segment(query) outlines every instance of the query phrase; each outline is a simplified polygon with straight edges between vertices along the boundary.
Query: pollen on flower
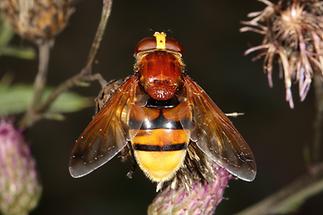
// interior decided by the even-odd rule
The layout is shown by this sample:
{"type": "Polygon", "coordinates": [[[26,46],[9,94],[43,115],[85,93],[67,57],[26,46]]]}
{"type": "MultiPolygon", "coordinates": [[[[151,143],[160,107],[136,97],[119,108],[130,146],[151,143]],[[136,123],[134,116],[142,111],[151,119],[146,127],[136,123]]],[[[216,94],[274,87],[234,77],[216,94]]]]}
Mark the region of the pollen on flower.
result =
{"type": "Polygon", "coordinates": [[[303,101],[309,91],[313,76],[323,74],[323,2],[318,0],[281,0],[276,4],[266,0],[258,0],[267,6],[262,11],[250,13],[251,20],[243,22],[245,26],[241,28],[241,32],[251,31],[263,35],[262,44],[251,48],[246,51],[246,55],[253,52],[259,52],[255,59],[264,58],[264,69],[267,74],[269,85],[272,86],[272,73],[276,60],[284,80],[286,91],[286,99],[292,109],[294,105],[291,88],[294,82],[298,83],[300,100],[303,101]]]}

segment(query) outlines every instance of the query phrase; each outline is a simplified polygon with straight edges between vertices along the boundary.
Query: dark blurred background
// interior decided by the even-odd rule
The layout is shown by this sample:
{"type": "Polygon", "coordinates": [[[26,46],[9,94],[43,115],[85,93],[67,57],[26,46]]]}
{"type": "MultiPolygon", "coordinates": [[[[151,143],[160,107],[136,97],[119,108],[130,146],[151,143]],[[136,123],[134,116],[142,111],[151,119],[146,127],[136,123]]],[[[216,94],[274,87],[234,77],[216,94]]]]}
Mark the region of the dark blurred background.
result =
{"type": "MultiPolygon", "coordinates": [[[[304,103],[300,103],[295,93],[296,108],[292,111],[284,100],[284,83],[279,79],[277,69],[274,75],[274,88],[270,89],[267,84],[266,76],[263,74],[261,61],[253,63],[250,56],[245,57],[243,53],[245,49],[260,42],[258,35],[250,33],[239,34],[240,21],[246,19],[247,13],[263,8],[262,4],[254,0],[240,1],[221,1],[205,0],[201,1],[185,0],[170,0],[160,1],[142,0],[138,1],[118,0],[113,2],[113,7],[107,30],[94,67],[95,72],[101,72],[107,80],[123,78],[131,73],[134,62],[132,55],[136,43],[143,37],[152,35],[154,31],[164,31],[181,41],[185,49],[184,58],[188,72],[209,94],[224,112],[244,112],[246,115],[232,120],[254,151],[258,167],[257,179],[251,183],[235,180],[231,181],[230,186],[225,193],[226,198],[217,209],[217,214],[233,214],[255,203],[286,185],[305,171],[306,167],[303,157],[304,146],[311,143],[313,138],[313,121],[315,116],[314,93],[312,89],[304,103]]],[[[147,207],[155,195],[155,185],[148,180],[139,169],[131,180],[125,176],[130,167],[116,158],[88,176],[75,180],[68,173],[68,162],[72,145],[74,141],[90,120],[95,108],[89,108],[80,112],[67,115],[65,122],[41,121],[28,132],[28,140],[32,145],[32,150],[37,162],[39,172],[43,187],[43,195],[39,205],[32,213],[33,215],[76,214],[83,215],[120,214],[146,214],[147,207]]],[[[101,1],[82,0],[78,5],[66,29],[58,37],[52,52],[49,75],[49,84],[53,86],[78,72],[84,64],[101,14],[101,1]]],[[[32,83],[37,67],[37,61],[25,61],[4,57],[0,58],[1,74],[9,72],[14,74],[15,82],[32,83]]],[[[295,214],[318,214],[323,211],[322,194],[307,201],[295,214]]],[[[84,95],[95,97],[100,89],[98,83],[89,88],[78,89],[78,92],[84,95]]],[[[28,42],[16,37],[16,43],[26,46],[28,42]]]]}

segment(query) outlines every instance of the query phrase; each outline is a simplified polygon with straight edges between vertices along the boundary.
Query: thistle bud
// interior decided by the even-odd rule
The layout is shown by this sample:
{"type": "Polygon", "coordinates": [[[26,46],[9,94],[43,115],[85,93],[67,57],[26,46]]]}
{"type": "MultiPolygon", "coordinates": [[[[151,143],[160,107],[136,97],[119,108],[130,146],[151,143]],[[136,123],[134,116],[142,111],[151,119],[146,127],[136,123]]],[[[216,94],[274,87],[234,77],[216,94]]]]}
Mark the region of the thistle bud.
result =
{"type": "Polygon", "coordinates": [[[300,100],[303,101],[309,91],[313,76],[316,74],[322,76],[323,72],[323,2],[318,0],[280,0],[276,3],[273,3],[268,0],[258,0],[266,5],[262,11],[250,13],[248,16],[251,20],[244,22],[245,27],[240,28],[242,32],[249,31],[255,32],[262,35],[263,39],[261,44],[247,50],[246,54],[253,52],[259,52],[255,59],[264,57],[264,69],[268,76],[269,85],[272,86],[272,76],[273,66],[276,61],[281,69],[280,74],[284,79],[286,91],[286,99],[292,109],[294,105],[291,88],[293,82],[298,82],[300,100]]]}
{"type": "Polygon", "coordinates": [[[37,178],[34,159],[32,157],[28,146],[24,141],[22,134],[14,128],[10,122],[1,120],[0,123],[0,196],[0,210],[3,215],[25,215],[37,205],[41,192],[41,187],[37,178]]]}
{"type": "Polygon", "coordinates": [[[171,184],[165,189],[157,195],[153,202],[148,209],[148,215],[166,215],[170,214],[175,215],[194,214],[213,215],[217,206],[222,200],[224,191],[227,186],[231,176],[225,169],[221,168],[215,164],[213,164],[213,169],[215,176],[213,180],[208,182],[197,181],[193,183],[190,189],[188,189],[184,186],[180,186],[174,189],[171,184]]]}
{"type": "Polygon", "coordinates": [[[52,39],[56,35],[63,30],[66,25],[73,10],[71,6],[70,0],[1,0],[0,4],[0,8],[4,17],[9,21],[16,33],[22,37],[30,40],[34,42],[40,42],[52,39]]]}

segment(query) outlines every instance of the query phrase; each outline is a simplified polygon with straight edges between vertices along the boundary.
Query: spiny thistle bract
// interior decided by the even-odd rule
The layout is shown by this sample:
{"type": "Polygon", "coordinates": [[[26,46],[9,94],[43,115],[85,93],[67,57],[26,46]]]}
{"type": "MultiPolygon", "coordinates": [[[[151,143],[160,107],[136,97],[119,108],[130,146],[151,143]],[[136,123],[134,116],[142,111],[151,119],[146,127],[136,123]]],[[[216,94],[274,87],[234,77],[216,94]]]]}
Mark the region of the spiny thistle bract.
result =
{"type": "Polygon", "coordinates": [[[216,163],[208,158],[200,149],[193,144],[188,146],[188,154],[181,169],[179,169],[174,179],[164,186],[163,186],[162,190],[153,201],[148,208],[148,215],[166,215],[170,214],[175,215],[195,214],[212,215],[218,205],[223,199],[223,194],[232,176],[232,175],[223,168],[219,167],[216,163]]]}
{"type": "Polygon", "coordinates": [[[188,189],[184,186],[180,186],[176,188],[174,188],[170,185],[157,195],[153,202],[148,209],[148,215],[182,215],[189,214],[212,215],[218,205],[223,199],[223,194],[225,189],[228,185],[229,180],[231,179],[231,175],[224,169],[214,164],[213,169],[215,176],[213,180],[208,182],[196,181],[192,184],[192,188],[188,189]]]}
{"type": "Polygon", "coordinates": [[[42,42],[46,40],[50,40],[63,30],[66,25],[73,10],[71,6],[70,0],[0,0],[0,7],[2,14],[5,19],[9,21],[16,33],[22,37],[30,40],[34,42],[42,42]]]}
{"type": "Polygon", "coordinates": [[[323,74],[323,2],[318,0],[281,0],[276,4],[266,0],[257,0],[264,3],[266,6],[262,11],[250,13],[248,16],[251,20],[243,22],[245,26],[241,28],[241,32],[251,31],[263,35],[262,44],[251,48],[246,51],[246,55],[252,52],[260,52],[254,59],[264,58],[264,70],[268,76],[269,85],[272,86],[272,73],[276,59],[280,68],[281,75],[284,79],[286,91],[286,100],[292,109],[294,105],[291,89],[293,82],[298,82],[300,100],[303,101],[309,91],[313,76],[323,74]]]}
{"type": "Polygon", "coordinates": [[[0,174],[0,213],[6,215],[26,215],[37,205],[42,190],[38,180],[35,166],[35,162],[31,154],[28,146],[25,142],[21,132],[15,129],[13,125],[9,121],[1,120],[0,123],[0,165],[1,169],[0,174]]]}

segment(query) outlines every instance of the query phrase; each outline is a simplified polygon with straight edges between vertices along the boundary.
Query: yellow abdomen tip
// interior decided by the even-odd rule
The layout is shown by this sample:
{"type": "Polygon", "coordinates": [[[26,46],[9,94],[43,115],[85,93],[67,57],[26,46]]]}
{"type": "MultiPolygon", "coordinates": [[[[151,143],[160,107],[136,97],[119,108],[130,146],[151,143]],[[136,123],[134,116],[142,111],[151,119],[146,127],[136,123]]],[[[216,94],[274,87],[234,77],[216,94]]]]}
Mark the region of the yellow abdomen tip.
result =
{"type": "Polygon", "coordinates": [[[161,182],[166,181],[172,178],[176,172],[182,165],[186,154],[186,150],[170,151],[153,152],[151,151],[137,151],[135,150],[134,154],[137,161],[140,167],[151,180],[157,182],[161,182]]]}

